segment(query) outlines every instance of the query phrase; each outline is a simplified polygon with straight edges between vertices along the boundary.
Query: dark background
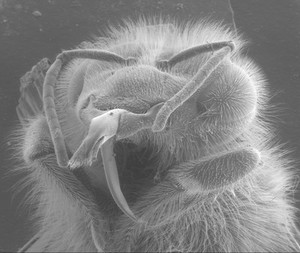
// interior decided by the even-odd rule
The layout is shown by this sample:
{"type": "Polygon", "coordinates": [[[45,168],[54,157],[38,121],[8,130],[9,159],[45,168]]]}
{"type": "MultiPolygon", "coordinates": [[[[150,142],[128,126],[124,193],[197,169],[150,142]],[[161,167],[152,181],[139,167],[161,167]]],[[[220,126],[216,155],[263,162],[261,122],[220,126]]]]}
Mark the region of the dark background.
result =
{"type": "MultiPolygon", "coordinates": [[[[247,52],[263,70],[270,84],[270,92],[275,95],[272,102],[278,105],[281,109],[277,115],[276,124],[278,137],[281,141],[286,143],[294,158],[300,160],[300,102],[300,0],[251,0],[246,1],[232,0],[207,0],[203,1],[195,0],[155,0],[151,1],[141,0],[95,0],[85,1],[63,0],[0,0],[0,157],[1,161],[0,170],[0,251],[15,251],[30,238],[30,223],[27,219],[30,214],[25,209],[18,206],[25,192],[14,197],[11,188],[19,177],[6,177],[6,173],[13,166],[14,162],[11,158],[11,143],[7,137],[18,122],[15,110],[19,96],[19,78],[43,57],[48,57],[52,59],[63,49],[69,49],[96,34],[109,24],[114,24],[126,17],[137,17],[142,14],[147,15],[155,14],[168,15],[175,17],[179,20],[200,19],[206,17],[223,21],[244,34],[250,42],[247,52]]],[[[296,191],[295,198],[300,199],[296,191]]]]}

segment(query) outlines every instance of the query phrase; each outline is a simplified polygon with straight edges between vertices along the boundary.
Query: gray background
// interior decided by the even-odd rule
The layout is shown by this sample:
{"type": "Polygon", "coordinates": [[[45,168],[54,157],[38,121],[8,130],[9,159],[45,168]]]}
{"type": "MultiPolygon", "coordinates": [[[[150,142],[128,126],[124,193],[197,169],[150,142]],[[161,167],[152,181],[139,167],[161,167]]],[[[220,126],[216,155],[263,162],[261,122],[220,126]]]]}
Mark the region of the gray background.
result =
{"type": "MultiPolygon", "coordinates": [[[[18,206],[25,192],[15,196],[10,189],[20,177],[7,177],[6,173],[10,170],[15,162],[10,158],[13,151],[8,136],[17,124],[17,117],[15,111],[19,95],[19,78],[43,57],[48,57],[52,59],[63,49],[70,49],[95,34],[100,34],[99,31],[108,24],[113,24],[127,17],[136,17],[142,14],[148,15],[155,14],[169,15],[181,20],[209,17],[213,19],[224,20],[226,24],[236,25],[238,31],[243,32],[245,36],[250,42],[247,52],[263,70],[270,84],[270,91],[274,95],[272,102],[281,108],[277,115],[276,124],[278,137],[292,152],[292,156],[297,160],[300,156],[300,109],[299,105],[300,83],[300,0],[260,0],[244,1],[234,0],[230,1],[168,0],[155,0],[151,1],[141,0],[102,0],[79,1],[67,0],[29,0],[25,1],[11,0],[0,0],[0,126],[0,245],[0,251],[14,251],[25,243],[31,236],[30,229],[29,210],[18,206]],[[38,10],[42,16],[35,16],[31,13],[38,10]]],[[[295,198],[300,199],[296,191],[295,198]]]]}

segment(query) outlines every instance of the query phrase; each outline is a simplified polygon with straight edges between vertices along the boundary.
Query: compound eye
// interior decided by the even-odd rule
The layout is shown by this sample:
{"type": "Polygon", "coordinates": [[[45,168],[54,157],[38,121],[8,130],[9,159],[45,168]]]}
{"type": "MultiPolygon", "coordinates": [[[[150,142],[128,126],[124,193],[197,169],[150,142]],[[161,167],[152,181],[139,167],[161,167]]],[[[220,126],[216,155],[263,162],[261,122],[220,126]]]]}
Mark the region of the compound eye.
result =
{"type": "MultiPolygon", "coordinates": [[[[162,131],[165,127],[168,119],[173,111],[174,111],[183,104],[197,92],[201,93],[208,87],[210,83],[208,80],[210,76],[213,72],[226,57],[230,55],[231,52],[234,48],[234,44],[230,41],[226,42],[222,42],[214,44],[220,50],[215,53],[198,71],[195,75],[184,87],[171,98],[167,101],[158,113],[156,117],[155,121],[152,127],[152,132],[157,132],[162,131]]],[[[212,50],[212,44],[207,44],[185,50],[177,54],[167,61],[167,64],[170,68],[179,62],[186,59],[203,52],[208,52],[206,51],[212,50]]]]}

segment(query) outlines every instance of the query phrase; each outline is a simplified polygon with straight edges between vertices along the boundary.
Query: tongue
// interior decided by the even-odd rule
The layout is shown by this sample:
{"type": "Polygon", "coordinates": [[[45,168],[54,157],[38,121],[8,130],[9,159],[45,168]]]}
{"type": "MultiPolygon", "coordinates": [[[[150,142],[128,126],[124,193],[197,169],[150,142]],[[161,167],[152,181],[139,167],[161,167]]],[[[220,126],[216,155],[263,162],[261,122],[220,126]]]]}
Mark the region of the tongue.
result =
{"type": "Polygon", "coordinates": [[[129,207],[120,187],[119,177],[113,150],[113,146],[115,139],[122,139],[130,136],[143,129],[151,128],[155,119],[157,113],[163,104],[163,102],[154,106],[145,114],[135,114],[122,109],[114,109],[92,119],[88,134],[70,160],[69,165],[70,169],[74,169],[81,166],[91,166],[96,159],[100,148],[101,152],[105,175],[108,187],[114,200],[120,209],[130,218],[137,221],[137,219],[129,207]]]}

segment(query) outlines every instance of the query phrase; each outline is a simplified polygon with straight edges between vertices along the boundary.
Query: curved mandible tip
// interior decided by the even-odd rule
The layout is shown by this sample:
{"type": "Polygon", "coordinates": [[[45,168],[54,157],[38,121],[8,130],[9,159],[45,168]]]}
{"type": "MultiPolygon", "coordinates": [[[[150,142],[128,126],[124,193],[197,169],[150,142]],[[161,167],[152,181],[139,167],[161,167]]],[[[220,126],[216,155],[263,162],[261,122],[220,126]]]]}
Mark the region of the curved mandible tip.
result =
{"type": "Polygon", "coordinates": [[[128,205],[126,200],[121,190],[119,180],[117,167],[114,155],[113,148],[114,138],[111,138],[101,146],[101,151],[102,159],[104,167],[105,174],[108,186],[109,189],[115,202],[118,206],[123,212],[125,214],[134,221],[137,222],[138,220],[136,216],[133,213],[128,205]]]}
{"type": "Polygon", "coordinates": [[[49,127],[50,132],[56,155],[58,164],[61,167],[67,167],[69,160],[65,143],[63,135],[60,124],[58,118],[55,106],[55,86],[60,72],[63,65],[64,64],[73,59],[78,58],[93,59],[102,61],[115,62],[126,64],[130,64],[135,62],[135,58],[130,57],[126,59],[116,54],[103,50],[79,49],[65,51],[58,55],[55,61],[48,70],[45,77],[43,88],[43,101],[45,113],[49,127]]]}
{"type": "MultiPolygon", "coordinates": [[[[186,84],[183,88],[170,99],[167,101],[165,103],[157,114],[156,118],[152,127],[152,132],[157,132],[162,131],[165,127],[168,119],[172,112],[175,110],[194,94],[198,90],[202,90],[207,87],[208,83],[206,81],[211,74],[228,54],[234,49],[234,43],[230,41],[218,44],[221,49],[212,55],[212,56],[198,71],[191,81],[186,84]]],[[[192,51],[196,49],[187,49],[186,51],[178,54],[179,55],[172,57],[177,61],[185,56],[185,54],[189,55],[194,54],[192,51]]],[[[210,43],[206,45],[211,45],[210,43]]],[[[211,48],[211,46],[208,47],[211,48]]]]}

